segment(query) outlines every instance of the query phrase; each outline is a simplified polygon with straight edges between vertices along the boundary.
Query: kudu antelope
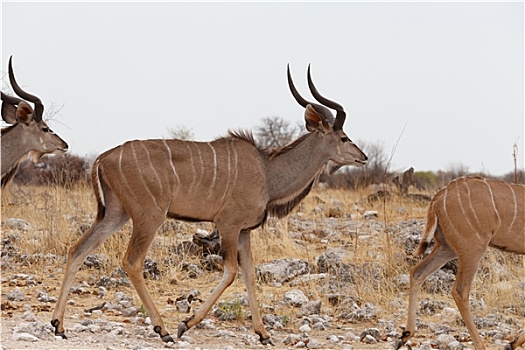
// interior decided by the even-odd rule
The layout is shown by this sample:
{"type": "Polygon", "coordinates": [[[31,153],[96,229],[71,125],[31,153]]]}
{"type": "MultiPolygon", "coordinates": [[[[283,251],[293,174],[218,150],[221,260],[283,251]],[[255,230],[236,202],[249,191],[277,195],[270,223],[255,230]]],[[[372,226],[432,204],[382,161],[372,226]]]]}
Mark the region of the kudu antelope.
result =
{"type": "Polygon", "coordinates": [[[10,57],[8,67],[9,80],[14,91],[20,98],[7,95],[1,92],[2,105],[1,112],[2,117],[5,122],[12,125],[1,129],[1,186],[3,189],[16,173],[18,169],[20,162],[28,157],[36,161],[43,155],[49,153],[61,153],[67,151],[68,145],[57,135],[52,131],[42,119],[44,108],[43,104],[39,98],[26,92],[20,88],[15,79],[12,64],[12,57],[10,57]],[[34,104],[34,109],[22,98],[34,104]]]}
{"type": "MultiPolygon", "coordinates": [[[[427,225],[415,255],[420,255],[425,252],[430,242],[434,239],[434,247],[431,253],[411,269],[410,278],[408,317],[406,328],[396,343],[395,349],[402,347],[415,333],[416,302],[419,289],[428,276],[440,269],[447,262],[456,258],[458,263],[456,278],[452,291],[452,295],[473,341],[474,347],[479,350],[485,347],[473,321],[469,307],[469,293],[480,261],[489,246],[505,251],[525,255],[525,186],[477,177],[461,177],[451,182],[433,197],[427,213],[427,225]]],[[[505,350],[511,350],[516,348],[525,342],[524,332],[511,343],[506,345],[505,350]]]]}
{"type": "Polygon", "coordinates": [[[271,343],[270,336],[265,329],[259,312],[255,291],[255,273],[250,244],[250,231],[264,224],[268,214],[283,218],[308,194],[329,161],[339,165],[365,165],[368,157],[347,137],[343,130],[346,115],[342,106],[320,95],[312,82],[309,69],[307,74],[310,91],[321,105],[309,102],[301,97],[294,86],[288,66],[287,70],[289,87],[296,101],[304,108],[307,133],[289,145],[271,152],[257,147],[250,133],[230,131],[229,136],[210,142],[193,142],[177,140],[151,140],[127,142],[100,155],[93,165],[92,180],[98,207],[97,217],[94,223],[69,250],[63,280],[51,323],[55,328],[55,334],[64,337],[64,315],[68,293],[75,274],[86,257],[131,218],[133,224],[132,235],[123,260],[123,265],[151,320],[155,332],[166,342],[173,340],[165,326],[146,287],[142,271],[145,257],[152,243],[156,231],[167,217],[185,220],[214,222],[220,234],[224,273],[221,281],[196,313],[178,324],[178,337],[201,321],[226,288],[234,281],[239,263],[246,288],[251,311],[253,328],[263,344],[271,343]],[[335,119],[328,108],[336,109],[335,119]]]}

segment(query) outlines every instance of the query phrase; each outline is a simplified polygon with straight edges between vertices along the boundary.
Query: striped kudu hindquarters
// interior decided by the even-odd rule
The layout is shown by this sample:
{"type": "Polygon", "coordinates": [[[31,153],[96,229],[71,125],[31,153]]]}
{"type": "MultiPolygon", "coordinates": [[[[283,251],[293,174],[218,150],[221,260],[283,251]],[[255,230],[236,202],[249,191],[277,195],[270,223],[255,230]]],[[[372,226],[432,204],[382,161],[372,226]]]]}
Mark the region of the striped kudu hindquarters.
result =
{"type": "Polygon", "coordinates": [[[251,134],[230,132],[229,136],[210,142],[193,142],[177,140],[160,140],[130,141],[100,155],[94,164],[92,174],[93,185],[98,204],[98,212],[94,224],[70,249],[58,300],[51,323],[55,328],[55,334],[65,337],[63,320],[68,293],[75,274],[86,257],[131,218],[133,225],[133,232],[122,264],[140,297],[155,330],[165,342],[172,340],[146,287],[142,273],[144,260],[153,240],[156,231],[167,217],[185,220],[214,222],[220,234],[224,271],[222,280],[195,314],[178,325],[178,336],[200,322],[226,288],[233,282],[239,264],[247,291],[254,330],[264,344],[272,342],[260,316],[255,293],[255,274],[250,245],[250,231],[264,223],[268,215],[285,216],[307,195],[329,161],[339,165],[365,165],[368,158],[346,135],[342,129],[346,114],[340,105],[321,96],[314,87],[308,70],[309,87],[314,97],[325,106],[306,101],[296,92],[288,68],[288,80],[291,91],[297,102],[306,109],[305,114],[306,127],[309,132],[286,147],[273,151],[267,151],[256,146],[251,134]],[[335,119],[327,107],[335,109],[338,113],[335,119]]]}
{"type": "MultiPolygon", "coordinates": [[[[525,255],[525,189],[523,185],[510,184],[505,182],[477,177],[461,177],[451,182],[434,196],[428,209],[426,229],[422,237],[416,255],[420,255],[425,252],[430,242],[434,239],[434,247],[431,253],[411,269],[409,298],[408,319],[405,331],[397,342],[395,349],[402,347],[415,333],[416,302],[419,289],[428,276],[435,272],[452,259],[458,258],[456,280],[452,290],[452,294],[458,308],[476,349],[486,349],[474,324],[469,307],[469,294],[480,260],[489,246],[505,251],[525,255]]],[[[511,343],[506,345],[505,349],[514,349],[525,342],[525,333],[523,333],[511,343]]]]}
{"type": "Polygon", "coordinates": [[[62,153],[68,150],[68,145],[57,135],[50,129],[42,119],[44,107],[40,99],[22,90],[15,80],[12,65],[12,57],[10,57],[8,66],[9,78],[13,90],[20,98],[7,95],[1,92],[2,107],[1,110],[2,119],[7,123],[12,125],[1,129],[1,187],[4,188],[17,172],[20,162],[29,156],[35,162],[43,155],[47,153],[62,153]],[[32,102],[35,106],[34,110],[27,102],[22,99],[32,102]]]}

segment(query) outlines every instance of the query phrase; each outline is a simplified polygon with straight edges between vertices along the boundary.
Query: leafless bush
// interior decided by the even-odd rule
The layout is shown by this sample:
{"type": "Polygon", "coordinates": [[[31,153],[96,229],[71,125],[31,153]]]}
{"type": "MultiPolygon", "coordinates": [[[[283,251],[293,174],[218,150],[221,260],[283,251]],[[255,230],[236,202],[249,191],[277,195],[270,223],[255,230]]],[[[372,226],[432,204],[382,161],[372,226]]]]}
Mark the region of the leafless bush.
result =
{"type": "Polygon", "coordinates": [[[502,180],[510,183],[525,184],[525,169],[515,169],[515,170],[508,173],[502,176],[502,180]]]}
{"type": "Polygon", "coordinates": [[[14,179],[14,181],[21,184],[46,185],[54,184],[63,186],[81,183],[85,183],[88,181],[89,163],[87,159],[73,154],[65,154],[61,155],[48,155],[44,156],[36,163],[29,161],[24,161],[21,165],[19,170],[14,179]]]}
{"type": "Polygon", "coordinates": [[[172,128],[168,128],[169,136],[167,137],[182,140],[186,140],[190,141],[194,139],[195,137],[193,130],[183,125],[177,125],[176,127],[172,128]]]}
{"type": "Polygon", "coordinates": [[[255,128],[255,136],[259,144],[266,148],[278,148],[287,145],[299,137],[302,131],[302,126],[299,124],[293,125],[288,121],[280,117],[276,116],[274,117],[269,117],[263,118],[260,125],[255,128]]]}

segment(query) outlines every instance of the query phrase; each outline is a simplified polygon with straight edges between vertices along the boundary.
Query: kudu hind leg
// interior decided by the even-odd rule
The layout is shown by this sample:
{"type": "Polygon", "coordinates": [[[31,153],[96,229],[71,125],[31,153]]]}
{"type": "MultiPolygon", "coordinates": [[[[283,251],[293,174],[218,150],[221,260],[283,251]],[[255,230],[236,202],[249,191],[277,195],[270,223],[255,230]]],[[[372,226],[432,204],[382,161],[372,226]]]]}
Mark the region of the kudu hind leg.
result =
{"type": "MultiPolygon", "coordinates": [[[[134,221],[133,226],[133,233],[123,260],[123,266],[126,271],[144,306],[150,319],[155,331],[161,338],[165,342],[174,342],[166,328],[162,319],[154,303],[146,286],[143,274],[143,268],[146,255],[149,250],[155,236],[156,231],[164,221],[164,217],[154,222],[138,222],[134,221]]],[[[151,218],[153,215],[148,214],[146,217],[151,218]]]]}
{"type": "Polygon", "coordinates": [[[122,208],[121,209],[110,213],[106,209],[106,214],[102,220],[94,223],[89,230],[84,233],[74,245],[69,249],[67,261],[57,303],[54,310],[51,323],[55,329],[55,334],[60,336],[66,339],[63,321],[67,299],[71,285],[77,272],[87,256],[97,248],[110,236],[124,225],[130,218],[122,208]]]}
{"type": "Polygon", "coordinates": [[[420,288],[424,281],[432,274],[438,270],[445,264],[456,257],[456,255],[448,245],[436,242],[436,244],[432,252],[411,269],[410,274],[409,300],[408,313],[408,318],[405,330],[403,332],[401,338],[398,339],[395,345],[395,349],[399,349],[411,338],[415,335],[415,323],[417,303],[417,299],[420,288]]]}
{"type": "Polygon", "coordinates": [[[468,258],[462,257],[458,257],[458,269],[455,282],[452,291],[452,295],[459,310],[463,320],[468,330],[473,342],[474,346],[477,350],[484,350],[485,348],[483,341],[472,319],[469,300],[470,298],[470,291],[479,263],[484,252],[484,251],[479,254],[475,254],[469,253],[468,258]]]}
{"type": "Polygon", "coordinates": [[[251,249],[251,244],[250,240],[251,238],[250,231],[243,230],[240,234],[238,251],[239,257],[239,264],[241,268],[243,278],[247,291],[249,304],[252,317],[252,322],[255,333],[259,335],[261,343],[266,344],[271,344],[270,336],[264,327],[258,306],[256,294],[255,272],[251,249]]]}
{"type": "Polygon", "coordinates": [[[223,259],[223,265],[224,267],[223,276],[218,286],[213,291],[202,305],[196,312],[196,313],[180,323],[178,327],[178,337],[180,338],[188,329],[201,322],[212,307],[227,287],[231,285],[235,278],[237,271],[237,249],[240,229],[221,226],[218,225],[218,231],[221,236],[221,251],[223,259]]]}

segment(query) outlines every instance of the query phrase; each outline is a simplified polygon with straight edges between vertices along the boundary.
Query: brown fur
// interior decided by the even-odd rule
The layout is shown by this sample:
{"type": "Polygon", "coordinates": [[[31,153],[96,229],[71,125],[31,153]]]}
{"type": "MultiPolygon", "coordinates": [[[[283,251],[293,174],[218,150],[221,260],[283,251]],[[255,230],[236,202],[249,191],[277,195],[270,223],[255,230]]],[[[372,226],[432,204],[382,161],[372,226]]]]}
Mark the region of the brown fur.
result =
{"type": "MultiPolygon", "coordinates": [[[[521,185],[509,184],[501,181],[486,179],[479,177],[462,177],[451,182],[437,193],[431,201],[427,214],[427,225],[416,253],[417,256],[425,252],[431,240],[435,242],[432,252],[411,269],[408,318],[406,330],[397,344],[396,350],[415,334],[416,299],[420,287],[427,277],[452,259],[458,258],[458,270],[452,293],[457,306],[472,338],[475,348],[481,350],[485,347],[472,319],[469,307],[469,292],[480,260],[489,246],[505,251],[525,255],[525,187],[521,185]]],[[[525,336],[521,335],[510,346],[512,350],[525,342],[525,336]]]]}
{"type": "Polygon", "coordinates": [[[145,308],[157,333],[167,342],[171,339],[145,283],[142,272],[144,260],[157,230],[167,217],[196,221],[210,221],[216,225],[220,236],[224,270],[223,278],[198,311],[179,325],[178,336],[202,320],[222,293],[233,281],[240,266],[246,288],[251,311],[253,328],[263,342],[268,342],[270,336],[265,329],[259,311],[255,290],[255,274],[250,244],[250,230],[264,223],[268,214],[284,217],[308,194],[319,175],[329,161],[342,165],[363,165],[368,158],[340,129],[336,130],[308,104],[305,114],[305,120],[311,132],[281,150],[272,153],[258,146],[250,131],[230,131],[228,136],[209,142],[196,142],[176,140],[154,140],[130,141],[101,154],[94,163],[92,174],[93,186],[98,205],[98,212],[95,222],[70,249],[62,283],[52,322],[56,334],[63,335],[64,329],[63,320],[68,292],[76,272],[86,257],[129,220],[133,220],[133,232],[123,261],[123,265],[145,308]]]}

